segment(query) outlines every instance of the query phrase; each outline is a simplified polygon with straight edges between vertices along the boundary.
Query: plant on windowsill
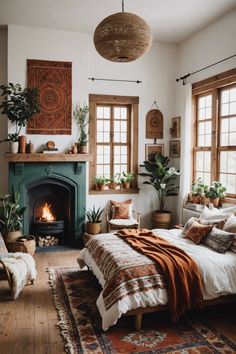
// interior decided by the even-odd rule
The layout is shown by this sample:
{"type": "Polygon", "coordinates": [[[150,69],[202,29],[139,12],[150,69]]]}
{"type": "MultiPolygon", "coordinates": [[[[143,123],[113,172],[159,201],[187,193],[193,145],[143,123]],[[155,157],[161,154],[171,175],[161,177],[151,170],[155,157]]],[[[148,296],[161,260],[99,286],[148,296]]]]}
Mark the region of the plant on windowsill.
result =
{"type": "Polygon", "coordinates": [[[108,180],[110,190],[111,189],[116,189],[120,188],[120,174],[116,174],[114,177],[110,177],[108,180]]]}
{"type": "Polygon", "coordinates": [[[12,194],[5,195],[0,197],[0,223],[2,227],[4,237],[7,243],[15,241],[17,237],[21,236],[21,231],[22,225],[23,215],[26,209],[26,207],[21,208],[19,204],[20,195],[19,193],[15,193],[12,190],[12,194]]]}
{"type": "Polygon", "coordinates": [[[95,190],[103,191],[104,190],[108,189],[108,187],[109,179],[103,176],[95,176],[94,179],[94,186],[95,190]]]}
{"type": "Polygon", "coordinates": [[[92,234],[99,234],[101,231],[101,225],[102,219],[101,221],[101,216],[104,210],[104,208],[99,207],[97,210],[94,205],[93,208],[88,210],[87,212],[85,209],[85,213],[88,220],[86,229],[87,233],[92,234]]]}
{"type": "Polygon", "coordinates": [[[122,172],[121,177],[120,175],[120,180],[122,184],[122,188],[124,189],[128,189],[130,188],[132,183],[135,179],[135,173],[131,172],[122,172]]]}
{"type": "Polygon", "coordinates": [[[210,202],[216,207],[220,206],[219,205],[220,199],[222,203],[222,201],[225,197],[226,193],[226,187],[223,186],[221,182],[217,181],[214,181],[209,188],[209,194],[210,202]]]}
{"type": "Polygon", "coordinates": [[[209,204],[209,200],[205,200],[205,198],[209,198],[208,197],[209,186],[204,184],[202,179],[200,176],[195,183],[194,181],[192,184],[191,194],[192,198],[192,203],[197,204],[201,204],[199,203],[205,204],[209,204]]]}
{"type": "Polygon", "coordinates": [[[152,186],[156,191],[159,203],[159,209],[152,212],[152,226],[155,228],[164,228],[168,229],[171,224],[171,212],[164,210],[165,203],[167,198],[171,196],[177,196],[178,194],[179,182],[178,177],[180,174],[179,170],[176,170],[175,167],[168,167],[170,161],[169,157],[165,157],[160,154],[156,154],[155,158],[155,162],[144,161],[144,165],[140,165],[145,168],[147,172],[145,173],[139,173],[140,176],[147,177],[149,178],[149,181],[144,181],[143,184],[147,184],[152,186]]]}
{"type": "Polygon", "coordinates": [[[7,141],[9,142],[9,146],[10,152],[18,153],[18,145],[19,137],[22,127],[25,127],[27,123],[32,117],[36,113],[40,112],[39,101],[39,94],[38,89],[34,88],[28,88],[22,89],[21,84],[16,84],[10,83],[7,85],[1,85],[0,88],[1,92],[1,96],[4,98],[0,105],[1,113],[6,115],[11,122],[16,124],[16,133],[8,134],[8,137],[0,142],[7,141]]]}
{"type": "Polygon", "coordinates": [[[78,152],[83,153],[87,153],[88,133],[88,122],[89,124],[88,116],[89,108],[88,106],[84,104],[81,106],[77,104],[76,105],[73,111],[73,116],[79,128],[78,148],[78,152]]]}

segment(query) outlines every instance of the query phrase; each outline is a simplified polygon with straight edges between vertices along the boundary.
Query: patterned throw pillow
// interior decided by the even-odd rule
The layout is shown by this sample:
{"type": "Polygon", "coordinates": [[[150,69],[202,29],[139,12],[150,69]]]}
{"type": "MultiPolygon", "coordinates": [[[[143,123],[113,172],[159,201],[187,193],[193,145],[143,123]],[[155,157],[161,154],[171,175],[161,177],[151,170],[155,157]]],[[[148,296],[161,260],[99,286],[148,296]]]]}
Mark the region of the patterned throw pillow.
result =
{"type": "Polygon", "coordinates": [[[186,232],[187,232],[193,223],[194,222],[199,220],[199,219],[195,217],[191,217],[185,224],[183,229],[182,232],[182,236],[185,237],[186,232]]]}
{"type": "Polygon", "coordinates": [[[235,237],[233,242],[230,248],[230,250],[236,253],[236,216],[233,213],[227,220],[225,224],[224,225],[223,230],[228,232],[233,233],[235,234],[235,237]]]}
{"type": "Polygon", "coordinates": [[[9,252],[8,251],[5,244],[4,240],[0,232],[0,255],[7,255],[5,254],[9,252]]]}
{"type": "Polygon", "coordinates": [[[212,230],[206,237],[203,241],[202,243],[205,245],[206,245],[211,248],[220,253],[225,253],[230,247],[235,237],[236,236],[232,233],[227,232],[222,230],[220,230],[215,227],[212,230]]]}
{"type": "Polygon", "coordinates": [[[198,244],[202,241],[204,237],[206,237],[208,233],[212,230],[213,226],[214,225],[203,225],[196,221],[195,220],[186,233],[184,237],[191,240],[196,244],[198,244]]]}
{"type": "Polygon", "coordinates": [[[133,209],[132,199],[129,199],[129,200],[118,202],[112,200],[110,201],[112,210],[112,219],[128,219],[132,218],[132,207],[133,209]]]}

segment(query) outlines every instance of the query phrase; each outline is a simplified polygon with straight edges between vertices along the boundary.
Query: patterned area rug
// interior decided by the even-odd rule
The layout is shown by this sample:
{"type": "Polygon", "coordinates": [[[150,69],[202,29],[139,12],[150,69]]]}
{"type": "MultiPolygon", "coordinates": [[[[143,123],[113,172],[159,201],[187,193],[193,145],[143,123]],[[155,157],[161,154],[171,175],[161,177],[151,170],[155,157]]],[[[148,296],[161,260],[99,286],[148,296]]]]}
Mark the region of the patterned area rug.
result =
{"type": "MultiPolygon", "coordinates": [[[[177,323],[173,323],[169,322],[167,313],[149,314],[144,315],[141,331],[134,331],[134,322],[132,316],[122,317],[117,324],[104,333],[101,328],[101,319],[96,306],[96,300],[101,289],[95,277],[88,271],[82,271],[77,268],[70,268],[49,268],[49,277],[60,321],[61,332],[66,342],[65,350],[69,353],[97,354],[106,353],[118,354],[135,353],[149,354],[158,353],[193,354],[223,353],[232,354],[236,354],[236,344],[231,341],[213,328],[209,324],[205,314],[205,310],[198,314],[190,314],[177,323]]],[[[224,320],[232,321],[232,326],[236,325],[234,315],[229,311],[224,311],[224,320]]],[[[213,317],[219,314],[211,311],[213,317]]]]}

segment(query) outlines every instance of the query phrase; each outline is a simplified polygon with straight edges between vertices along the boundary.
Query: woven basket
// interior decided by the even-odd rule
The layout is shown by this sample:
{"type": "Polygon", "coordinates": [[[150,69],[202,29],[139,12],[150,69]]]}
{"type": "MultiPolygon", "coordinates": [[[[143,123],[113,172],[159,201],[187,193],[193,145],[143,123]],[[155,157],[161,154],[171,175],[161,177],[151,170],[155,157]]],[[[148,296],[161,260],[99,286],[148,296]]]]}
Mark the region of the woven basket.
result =
{"type": "Polygon", "coordinates": [[[36,246],[35,237],[32,235],[24,235],[19,237],[18,237],[15,242],[11,242],[7,244],[7,249],[8,247],[9,252],[20,252],[27,253],[33,256],[35,252],[36,246]]]}

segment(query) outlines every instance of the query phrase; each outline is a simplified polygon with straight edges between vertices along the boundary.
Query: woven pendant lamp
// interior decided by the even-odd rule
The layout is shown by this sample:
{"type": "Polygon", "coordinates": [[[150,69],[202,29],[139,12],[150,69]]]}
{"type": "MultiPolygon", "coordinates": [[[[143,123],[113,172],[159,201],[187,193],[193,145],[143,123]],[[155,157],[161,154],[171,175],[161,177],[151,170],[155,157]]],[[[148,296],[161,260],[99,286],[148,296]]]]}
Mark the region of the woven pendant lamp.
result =
{"type": "Polygon", "coordinates": [[[132,13],[124,12],[124,0],[122,0],[122,12],[116,13],[105,18],[97,27],[94,34],[94,44],[97,51],[101,56],[108,60],[115,62],[128,62],[136,60],[146,52],[148,51],[152,43],[152,33],[148,24],[140,17],[132,13]]]}

